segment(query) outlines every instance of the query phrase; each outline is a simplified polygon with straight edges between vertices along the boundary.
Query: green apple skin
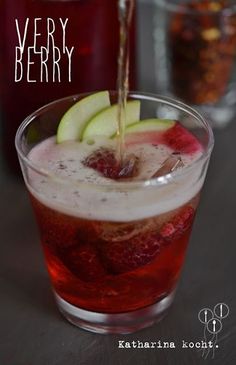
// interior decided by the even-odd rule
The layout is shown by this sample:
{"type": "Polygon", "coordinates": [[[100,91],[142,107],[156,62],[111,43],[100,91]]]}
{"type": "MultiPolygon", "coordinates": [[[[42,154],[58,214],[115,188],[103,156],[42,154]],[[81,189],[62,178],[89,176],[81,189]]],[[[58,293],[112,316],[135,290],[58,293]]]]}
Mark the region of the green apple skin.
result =
{"type": "MultiPolygon", "coordinates": [[[[118,105],[114,104],[99,113],[93,117],[91,119],[87,124],[83,132],[82,139],[85,140],[93,137],[97,135],[102,135],[108,137],[108,138],[113,136],[116,134],[118,122],[117,123],[118,111],[118,105]]],[[[135,100],[133,101],[128,101],[126,105],[126,126],[132,124],[140,119],[140,101],[135,100]]]]}
{"type": "Polygon", "coordinates": [[[102,110],[110,106],[110,100],[108,91],[102,91],[90,95],[80,100],[71,107],[63,116],[59,124],[57,131],[57,137],[56,139],[57,143],[61,143],[65,141],[72,140],[76,140],[80,141],[82,136],[82,132],[85,127],[86,123],[95,115],[102,110]]]}
{"type": "Polygon", "coordinates": [[[141,120],[128,126],[125,130],[125,134],[134,133],[138,133],[149,132],[154,131],[152,132],[164,131],[174,126],[176,122],[172,120],[166,119],[160,119],[154,118],[152,119],[147,119],[141,120]]]}

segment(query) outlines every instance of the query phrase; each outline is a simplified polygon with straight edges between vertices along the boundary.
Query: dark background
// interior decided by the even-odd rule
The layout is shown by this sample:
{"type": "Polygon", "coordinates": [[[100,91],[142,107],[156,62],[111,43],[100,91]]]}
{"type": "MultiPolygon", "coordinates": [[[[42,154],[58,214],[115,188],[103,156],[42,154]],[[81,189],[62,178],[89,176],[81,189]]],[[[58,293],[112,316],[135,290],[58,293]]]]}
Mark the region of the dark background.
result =
{"type": "MultiPolygon", "coordinates": [[[[157,364],[164,365],[199,365],[203,364],[232,365],[236,364],[236,312],[236,293],[235,289],[236,267],[236,196],[235,192],[236,166],[235,148],[236,142],[236,121],[233,120],[225,129],[215,131],[215,145],[208,174],[193,231],[181,280],[174,303],[169,312],[168,316],[155,326],[130,335],[97,335],[76,328],[62,318],[55,305],[44,265],[36,228],[23,182],[6,172],[3,162],[0,171],[1,210],[0,297],[0,365],[88,365],[92,364],[105,365],[157,364]],[[223,328],[219,335],[219,347],[216,351],[214,360],[210,356],[204,360],[200,351],[193,349],[182,349],[182,340],[197,342],[203,338],[203,326],[198,319],[198,311],[206,307],[213,308],[219,302],[225,302],[230,308],[230,314],[223,322],[223,328]],[[177,349],[118,349],[118,340],[163,341],[174,341],[177,349]]],[[[153,9],[148,3],[139,7],[139,65],[140,89],[147,91],[155,91],[155,82],[152,72],[154,68],[152,39],[150,31],[153,9]]]]}

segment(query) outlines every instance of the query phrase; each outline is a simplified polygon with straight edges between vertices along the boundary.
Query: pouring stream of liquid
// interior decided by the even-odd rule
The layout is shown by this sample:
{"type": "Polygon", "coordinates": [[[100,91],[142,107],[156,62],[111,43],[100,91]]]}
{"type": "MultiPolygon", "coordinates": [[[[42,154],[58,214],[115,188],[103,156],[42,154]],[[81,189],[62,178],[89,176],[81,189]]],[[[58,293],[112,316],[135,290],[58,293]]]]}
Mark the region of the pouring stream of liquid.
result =
{"type": "Polygon", "coordinates": [[[118,0],[119,19],[120,25],[120,45],[118,63],[118,78],[117,82],[118,94],[118,113],[117,148],[117,158],[120,164],[123,164],[125,148],[124,147],[124,138],[126,119],[126,108],[127,98],[129,87],[129,30],[134,8],[134,0],[118,0]]]}

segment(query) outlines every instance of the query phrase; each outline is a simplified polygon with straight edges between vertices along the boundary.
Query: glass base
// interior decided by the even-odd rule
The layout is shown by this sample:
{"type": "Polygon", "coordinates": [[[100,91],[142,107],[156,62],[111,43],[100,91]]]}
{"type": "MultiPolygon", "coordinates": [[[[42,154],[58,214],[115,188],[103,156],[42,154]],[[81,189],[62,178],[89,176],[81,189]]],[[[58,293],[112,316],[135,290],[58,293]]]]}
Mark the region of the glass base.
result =
{"type": "Polygon", "coordinates": [[[173,301],[175,293],[175,289],[160,301],[152,305],[138,310],[125,313],[109,314],[94,312],[81,309],[72,305],[63,299],[56,293],[55,294],[56,301],[60,311],[66,319],[74,325],[89,331],[102,334],[128,334],[150,326],[159,321],[164,317],[173,301]]]}

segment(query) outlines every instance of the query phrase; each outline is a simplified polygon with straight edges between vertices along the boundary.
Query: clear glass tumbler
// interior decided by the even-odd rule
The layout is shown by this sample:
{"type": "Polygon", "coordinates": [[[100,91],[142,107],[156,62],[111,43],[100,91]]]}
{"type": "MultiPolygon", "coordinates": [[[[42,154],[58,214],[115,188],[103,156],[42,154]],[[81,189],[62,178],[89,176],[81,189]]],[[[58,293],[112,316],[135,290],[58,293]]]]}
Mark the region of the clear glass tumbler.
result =
{"type": "Polygon", "coordinates": [[[221,0],[217,1],[173,0],[168,1],[160,0],[154,0],[155,6],[155,27],[154,32],[155,46],[155,57],[158,92],[166,94],[182,100],[208,115],[211,124],[216,127],[223,127],[235,118],[236,104],[236,65],[235,61],[236,55],[236,5],[234,1],[221,0]]]}
{"type": "MultiPolygon", "coordinates": [[[[130,93],[128,99],[141,101],[141,118],[170,117],[176,120],[198,138],[203,148],[201,156],[190,165],[162,176],[143,181],[108,181],[105,185],[79,181],[70,176],[63,177],[45,168],[43,159],[36,164],[28,155],[36,145],[56,134],[58,124],[63,114],[77,101],[86,95],[77,95],[55,101],[38,110],[23,121],[16,134],[16,147],[24,178],[31,200],[37,221],[46,263],[58,307],[64,316],[73,324],[88,330],[100,333],[129,333],[148,326],[161,319],[172,303],[185,255],[201,189],[204,181],[213,145],[213,133],[205,119],[197,112],[180,102],[150,94],[130,93]],[[102,266],[104,257],[109,261],[113,269],[102,266]],[[171,226],[174,230],[167,237],[163,231],[171,226]],[[181,230],[176,229],[175,224],[181,226],[181,230]],[[118,262],[122,256],[122,265],[118,262]],[[149,256],[145,256],[145,249],[149,256]]],[[[117,92],[110,92],[112,103],[117,102],[117,92]]],[[[66,160],[58,162],[62,168],[66,160]]]]}

